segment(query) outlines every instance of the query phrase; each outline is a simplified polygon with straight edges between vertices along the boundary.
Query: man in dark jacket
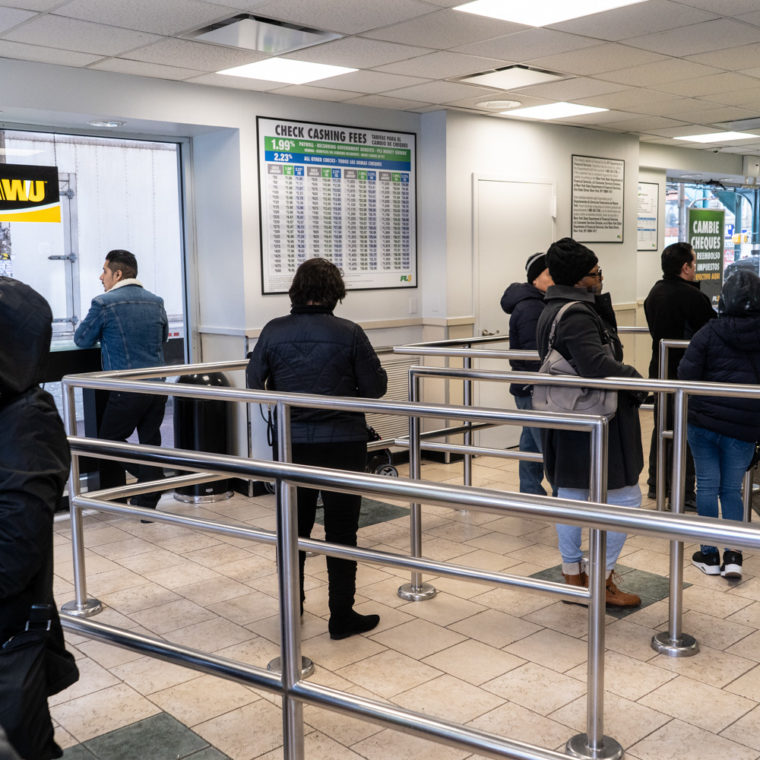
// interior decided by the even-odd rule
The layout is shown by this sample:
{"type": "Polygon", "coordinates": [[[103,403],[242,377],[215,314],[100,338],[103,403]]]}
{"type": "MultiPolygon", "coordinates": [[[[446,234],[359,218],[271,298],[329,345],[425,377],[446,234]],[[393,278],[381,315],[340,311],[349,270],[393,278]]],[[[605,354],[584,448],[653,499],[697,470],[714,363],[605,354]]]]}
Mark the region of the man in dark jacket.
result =
{"type": "MultiPolygon", "coordinates": [[[[578,302],[566,311],[557,325],[553,347],[574,366],[580,377],[640,377],[635,368],[622,362],[623,353],[616,329],[616,321],[609,294],[602,294],[602,273],[596,256],[591,250],[570,238],[563,238],[550,246],[547,255],[548,268],[555,284],[547,289],[547,304],[539,319],[537,329],[538,350],[542,359],[547,355],[550,330],[559,310],[568,302],[578,302]]],[[[608,427],[608,492],[607,503],[631,507],[639,507],[642,499],[637,479],[643,467],[643,457],[637,399],[622,390],[618,395],[618,408],[608,427]]],[[[587,433],[546,429],[543,441],[547,477],[557,487],[559,498],[587,500],[589,495],[590,453],[587,433]]],[[[565,583],[579,586],[588,584],[581,549],[581,530],[579,526],[556,524],[565,583]]],[[[606,567],[607,571],[606,602],[609,606],[630,607],[640,605],[640,597],[617,588],[612,574],[626,535],[610,531],[607,535],[606,567]]]]}
{"type": "MultiPolygon", "coordinates": [[[[715,315],[708,296],[702,293],[696,280],[696,258],[691,245],[685,242],[677,242],[666,247],[661,254],[663,277],[653,286],[643,304],[652,340],[652,354],[649,367],[649,378],[659,378],[659,344],[662,339],[689,339],[715,315]]],[[[652,432],[649,460],[648,498],[655,498],[657,477],[657,398],[655,404],[655,426],[652,432]]],[[[685,504],[688,509],[696,510],[694,463],[688,447],[685,477],[685,504]]],[[[684,349],[670,349],[668,353],[668,363],[667,378],[676,379],[677,367],[684,354],[684,349]]],[[[666,447],[665,491],[669,494],[672,462],[672,444],[669,440],[664,442],[666,447]]],[[[668,400],[666,422],[667,429],[672,429],[672,400],[668,400]]]]}
{"type": "MultiPolygon", "coordinates": [[[[526,262],[526,282],[513,283],[507,287],[501,299],[501,308],[510,315],[509,328],[509,347],[516,350],[536,350],[536,326],[544,305],[544,295],[548,287],[553,283],[547,267],[545,254],[540,252],[532,255],[526,262]]],[[[542,485],[544,473],[543,464],[539,462],[519,461],[520,492],[547,495],[542,485]]],[[[523,426],[519,443],[520,451],[541,453],[541,428],[523,426]]],[[[532,409],[531,385],[512,383],[509,390],[514,397],[518,409],[532,409]]],[[[515,359],[510,361],[511,368],[516,371],[537,372],[541,363],[537,361],[515,359]]]]}
{"type": "MultiPolygon", "coordinates": [[[[32,604],[52,604],[50,647],[59,654],[64,652],[63,636],[53,597],[53,518],[55,507],[62,494],[69,472],[70,456],[64,428],[51,396],[39,387],[47,361],[52,331],[52,312],[44,298],[27,285],[7,277],[0,277],[0,645],[23,630],[29,617],[32,604]]],[[[8,731],[10,740],[21,749],[24,739],[29,738],[37,746],[46,743],[45,758],[60,757],[60,750],[54,742],[52,724],[47,737],[17,737],[9,726],[4,726],[8,731]]],[[[76,672],[72,662],[71,681],[76,672]]]]}

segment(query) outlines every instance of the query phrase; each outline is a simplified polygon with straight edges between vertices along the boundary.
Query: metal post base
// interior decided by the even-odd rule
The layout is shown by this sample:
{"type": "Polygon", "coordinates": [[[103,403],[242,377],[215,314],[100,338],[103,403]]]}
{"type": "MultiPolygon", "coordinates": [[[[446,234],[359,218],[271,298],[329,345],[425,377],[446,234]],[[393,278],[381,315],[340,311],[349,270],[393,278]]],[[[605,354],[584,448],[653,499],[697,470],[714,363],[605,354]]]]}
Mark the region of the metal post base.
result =
{"type": "Polygon", "coordinates": [[[682,633],[678,639],[671,639],[669,631],[664,631],[654,635],[651,642],[652,648],[659,653],[665,654],[672,657],[686,657],[696,655],[699,651],[699,645],[696,639],[691,635],[682,633]]]}
{"type": "Polygon", "coordinates": [[[103,606],[101,602],[94,598],[87,598],[83,606],[80,607],[75,600],[65,603],[61,607],[61,611],[65,612],[76,617],[89,617],[98,614],[103,610],[103,606]]]}
{"type": "MultiPolygon", "coordinates": [[[[313,674],[314,670],[314,662],[309,658],[302,655],[301,676],[302,678],[306,678],[313,674]]],[[[267,664],[267,670],[271,672],[281,674],[282,672],[281,661],[281,657],[276,657],[267,664]]]]}
{"type": "Polygon", "coordinates": [[[568,755],[589,760],[619,760],[623,754],[623,747],[615,740],[605,735],[602,738],[602,747],[597,750],[591,749],[588,744],[588,736],[585,732],[574,736],[568,741],[565,748],[568,755]]]}
{"type": "Polygon", "coordinates": [[[424,583],[418,586],[413,586],[411,583],[402,585],[398,590],[397,594],[401,598],[408,601],[425,601],[433,598],[437,593],[437,589],[430,584],[424,583]]]}
{"type": "Polygon", "coordinates": [[[233,491],[227,491],[214,494],[204,494],[198,495],[190,494],[186,494],[175,491],[173,497],[175,500],[183,503],[198,504],[202,504],[213,503],[229,499],[234,495],[233,491]]]}

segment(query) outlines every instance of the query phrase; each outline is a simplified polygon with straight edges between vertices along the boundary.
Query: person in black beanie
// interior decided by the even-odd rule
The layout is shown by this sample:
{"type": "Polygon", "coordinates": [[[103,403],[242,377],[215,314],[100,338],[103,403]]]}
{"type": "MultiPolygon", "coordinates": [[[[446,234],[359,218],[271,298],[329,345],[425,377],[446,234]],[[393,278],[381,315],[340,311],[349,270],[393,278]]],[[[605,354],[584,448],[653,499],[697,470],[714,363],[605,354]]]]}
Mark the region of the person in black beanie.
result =
{"type": "MultiPolygon", "coordinates": [[[[508,286],[501,299],[501,307],[509,316],[509,349],[524,350],[536,350],[536,324],[545,304],[544,297],[547,288],[553,283],[546,264],[546,255],[541,251],[530,256],[525,264],[527,282],[512,283],[508,286]]],[[[542,462],[519,461],[519,473],[520,493],[547,495],[543,485],[544,470],[542,462]]],[[[541,453],[541,428],[523,426],[519,442],[519,451],[541,453]]],[[[509,388],[518,409],[532,410],[532,386],[513,382],[509,388]]],[[[516,371],[537,372],[541,363],[537,361],[523,360],[510,360],[510,367],[516,371]]]]}
{"type": "MultiPolygon", "coordinates": [[[[557,324],[554,346],[575,368],[579,376],[590,377],[641,377],[635,368],[622,362],[623,350],[617,334],[616,321],[609,294],[601,294],[603,280],[597,257],[590,249],[571,238],[564,238],[550,245],[546,256],[549,272],[555,284],[547,289],[547,304],[538,321],[537,330],[538,351],[543,361],[547,354],[550,329],[558,312],[568,301],[578,304],[567,310],[557,324]]],[[[642,495],[637,481],[644,464],[638,410],[640,399],[632,393],[619,390],[617,411],[610,421],[608,432],[608,490],[607,503],[631,507],[640,507],[642,495]]],[[[591,464],[588,433],[548,429],[544,431],[543,446],[547,476],[557,489],[559,498],[588,500],[591,464]]],[[[588,581],[581,549],[581,527],[556,524],[564,579],[569,585],[588,586],[588,581]]],[[[626,534],[609,531],[607,535],[606,567],[607,571],[606,602],[608,606],[631,607],[640,605],[640,597],[619,589],[612,574],[626,534]]]]}

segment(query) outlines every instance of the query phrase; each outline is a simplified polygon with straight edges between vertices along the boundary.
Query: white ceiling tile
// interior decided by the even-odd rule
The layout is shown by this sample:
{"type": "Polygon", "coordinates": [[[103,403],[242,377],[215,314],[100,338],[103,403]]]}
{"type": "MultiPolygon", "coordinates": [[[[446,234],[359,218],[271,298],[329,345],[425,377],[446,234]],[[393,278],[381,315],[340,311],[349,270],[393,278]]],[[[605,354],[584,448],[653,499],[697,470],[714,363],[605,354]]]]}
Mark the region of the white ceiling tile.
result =
{"type": "Polygon", "coordinates": [[[480,73],[504,66],[505,62],[501,60],[478,57],[445,51],[438,51],[420,57],[379,67],[377,70],[389,73],[412,75],[434,78],[448,78],[480,73]]]}
{"type": "Polygon", "coordinates": [[[213,72],[257,61],[267,57],[254,51],[201,43],[187,40],[175,39],[166,39],[130,52],[130,59],[213,72]]]}
{"type": "Polygon", "coordinates": [[[363,93],[324,88],[316,86],[304,85],[292,85],[285,87],[280,87],[273,91],[274,94],[295,97],[340,102],[348,100],[352,98],[360,97],[363,93]]]}
{"type": "Polygon", "coordinates": [[[431,48],[447,49],[526,29],[523,25],[506,22],[451,10],[442,10],[413,20],[364,33],[369,37],[407,44],[420,45],[431,48]]]}
{"type": "Polygon", "coordinates": [[[539,55],[527,60],[530,64],[553,71],[581,75],[591,75],[609,71],[618,70],[624,67],[641,65],[663,59],[664,56],[615,43],[606,43],[597,46],[550,56],[539,55]]]}
{"type": "Polygon", "coordinates": [[[372,71],[359,71],[325,79],[319,81],[319,86],[324,87],[345,90],[352,90],[366,94],[382,92],[425,83],[430,80],[418,77],[408,77],[372,71]]]}
{"type": "Polygon", "coordinates": [[[699,76],[707,76],[721,73],[720,69],[699,64],[684,60],[671,58],[651,63],[598,74],[599,78],[606,81],[615,82],[632,86],[654,86],[663,83],[695,78],[699,76]]]}
{"type": "Polygon", "coordinates": [[[5,7],[0,6],[0,33],[8,30],[35,16],[34,12],[5,7]]]}
{"type": "Polygon", "coordinates": [[[270,81],[256,80],[248,78],[229,76],[213,73],[209,73],[185,81],[202,84],[232,89],[259,91],[269,91],[281,87],[281,83],[274,83],[270,81]]]}
{"type": "Polygon", "coordinates": [[[420,0],[383,0],[379,2],[364,0],[357,2],[353,0],[271,0],[258,8],[262,15],[313,28],[352,34],[408,20],[435,11],[435,7],[420,0]]]}
{"type": "Polygon", "coordinates": [[[153,32],[164,35],[172,35],[191,30],[235,14],[235,10],[197,0],[132,0],[72,0],[55,9],[56,15],[136,30],[153,32]]]}
{"type": "Polygon", "coordinates": [[[473,87],[468,85],[449,82],[439,81],[396,90],[387,94],[397,97],[423,101],[430,103],[447,103],[470,97],[477,97],[479,92],[482,94],[483,99],[496,97],[495,92],[501,98],[501,91],[490,89],[473,87]]]}
{"type": "Polygon", "coordinates": [[[680,28],[626,40],[626,44],[676,57],[760,42],[760,27],[751,26],[732,19],[718,19],[680,28]]]}
{"type": "Polygon", "coordinates": [[[294,58],[305,61],[360,68],[372,68],[393,62],[423,55],[431,51],[425,48],[398,44],[359,37],[347,37],[309,48],[298,50],[284,57],[294,58]]]}
{"type": "Polygon", "coordinates": [[[760,60],[760,43],[756,44],[743,45],[710,52],[687,56],[686,60],[728,70],[739,70],[754,67],[760,60]]]}
{"type": "Polygon", "coordinates": [[[744,75],[755,78],[760,78],[760,67],[756,67],[758,68],[753,68],[740,71],[744,75]]]}
{"type": "Polygon", "coordinates": [[[757,0],[678,0],[682,5],[706,10],[723,15],[737,15],[750,12],[757,8],[757,0]]]}
{"type": "Polygon", "coordinates": [[[552,55],[595,46],[599,44],[598,40],[543,28],[533,28],[503,36],[479,41],[455,48],[455,52],[506,59],[510,61],[519,62],[532,58],[539,54],[545,56],[552,55]]]}
{"type": "Polygon", "coordinates": [[[553,28],[572,33],[612,41],[617,41],[628,38],[689,25],[716,18],[717,14],[686,7],[679,3],[666,0],[648,0],[645,11],[634,5],[594,14],[553,25],[553,28]]]}
{"type": "Polygon", "coordinates": [[[714,105],[706,104],[704,107],[685,110],[672,114],[682,120],[709,125],[719,124],[725,122],[755,117],[757,115],[755,111],[733,106],[714,105]]]}
{"type": "Polygon", "coordinates": [[[720,104],[750,108],[760,110],[760,88],[756,89],[744,89],[737,91],[733,91],[719,92],[711,94],[710,99],[720,104]]]}
{"type": "Polygon", "coordinates": [[[458,100],[447,102],[447,106],[475,109],[480,113],[485,113],[493,115],[499,110],[480,108],[477,104],[488,100],[506,100],[504,99],[519,101],[520,105],[524,107],[532,106],[543,105],[549,102],[554,102],[554,99],[541,98],[525,95],[522,91],[513,93],[491,92],[485,95],[481,93],[458,100]]]}
{"type": "Polygon", "coordinates": [[[441,107],[431,104],[418,101],[380,95],[364,95],[346,102],[353,104],[372,107],[411,111],[417,111],[421,109],[430,110],[437,110],[441,107]]]}
{"type": "Polygon", "coordinates": [[[272,1],[270,0],[205,0],[209,3],[233,8],[237,11],[242,11],[252,13],[259,11],[262,6],[272,1]]]}
{"type": "Polygon", "coordinates": [[[62,0],[9,0],[14,8],[21,9],[43,12],[48,11],[55,6],[60,4],[62,0]]]}
{"type": "Polygon", "coordinates": [[[102,56],[90,54],[13,42],[5,40],[0,40],[0,57],[7,58],[32,61],[67,66],[82,67],[99,60],[102,56]]]}
{"type": "Polygon", "coordinates": [[[760,26],[760,10],[755,10],[754,12],[743,14],[736,19],[739,21],[760,26]]]}
{"type": "Polygon", "coordinates": [[[145,45],[160,38],[155,35],[50,15],[36,17],[2,36],[9,40],[103,55],[117,55],[122,52],[145,45]]]}
{"type": "Polygon", "coordinates": [[[617,128],[632,132],[647,131],[669,127],[679,126],[679,122],[675,120],[663,117],[651,116],[649,117],[639,117],[612,122],[617,128]]]}
{"type": "Polygon", "coordinates": [[[529,95],[556,101],[573,101],[580,98],[585,98],[619,91],[624,88],[620,84],[584,77],[575,77],[568,79],[522,88],[518,91],[520,96],[529,95]]]}
{"type": "Polygon", "coordinates": [[[643,88],[630,87],[611,93],[577,99],[583,104],[612,109],[628,111],[635,113],[646,107],[664,108],[676,100],[672,95],[643,88]]]}
{"type": "Polygon", "coordinates": [[[130,60],[119,58],[108,58],[92,65],[90,68],[99,70],[132,75],[174,80],[183,80],[200,75],[198,70],[130,60]]]}
{"type": "Polygon", "coordinates": [[[760,81],[751,77],[727,72],[723,72],[717,75],[705,76],[694,79],[681,80],[674,82],[665,82],[655,86],[658,90],[688,97],[704,96],[731,90],[754,89],[760,93],[760,81]]]}

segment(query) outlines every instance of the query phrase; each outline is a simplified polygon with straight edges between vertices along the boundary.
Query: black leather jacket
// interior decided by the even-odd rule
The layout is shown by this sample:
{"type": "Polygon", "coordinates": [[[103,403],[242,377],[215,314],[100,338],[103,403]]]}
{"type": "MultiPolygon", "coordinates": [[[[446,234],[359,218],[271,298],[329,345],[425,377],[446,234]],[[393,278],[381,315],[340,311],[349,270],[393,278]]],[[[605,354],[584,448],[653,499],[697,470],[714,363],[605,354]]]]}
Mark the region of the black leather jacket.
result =
{"type": "MultiPolygon", "coordinates": [[[[246,381],[249,388],[339,396],[379,398],[387,391],[387,375],[362,328],[351,321],[334,316],[329,308],[321,306],[293,307],[290,315],[274,319],[265,326],[256,344],[246,371],[246,381]]],[[[311,443],[367,441],[366,418],[361,413],[304,409],[294,409],[292,415],[292,442],[297,443],[311,443]]]]}

